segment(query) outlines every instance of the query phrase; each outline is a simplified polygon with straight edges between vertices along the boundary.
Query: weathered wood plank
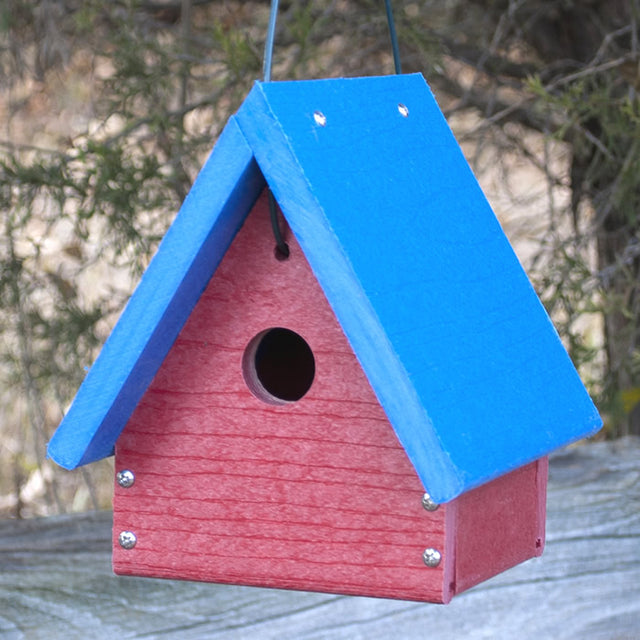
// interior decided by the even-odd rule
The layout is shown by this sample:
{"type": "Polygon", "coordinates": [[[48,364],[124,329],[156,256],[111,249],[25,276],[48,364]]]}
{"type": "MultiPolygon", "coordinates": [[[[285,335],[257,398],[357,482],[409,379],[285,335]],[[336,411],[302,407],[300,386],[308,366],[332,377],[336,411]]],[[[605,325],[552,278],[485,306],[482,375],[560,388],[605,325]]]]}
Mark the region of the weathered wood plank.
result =
{"type": "Polygon", "coordinates": [[[447,606],[339,596],[113,576],[110,565],[110,513],[85,514],[36,520],[0,522],[0,635],[3,639],[62,638],[190,638],[330,639],[421,638],[487,638],[613,640],[640,638],[640,438],[628,438],[616,442],[581,445],[553,457],[550,467],[547,546],[544,556],[519,566],[457,597],[447,606]]]}

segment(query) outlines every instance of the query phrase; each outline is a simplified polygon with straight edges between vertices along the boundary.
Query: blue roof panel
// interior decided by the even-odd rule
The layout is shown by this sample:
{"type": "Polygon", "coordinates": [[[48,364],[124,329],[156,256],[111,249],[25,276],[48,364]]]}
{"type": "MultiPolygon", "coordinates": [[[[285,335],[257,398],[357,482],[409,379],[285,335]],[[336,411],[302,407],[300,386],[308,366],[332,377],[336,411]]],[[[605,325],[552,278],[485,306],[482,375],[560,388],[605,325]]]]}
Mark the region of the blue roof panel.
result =
{"type": "Polygon", "coordinates": [[[68,469],[109,455],[120,432],[156,372],[265,182],[266,178],[414,467],[432,497],[441,503],[570,442],[596,432],[602,423],[553,327],[462,154],[424,79],[419,75],[256,84],[238,114],[232,118],[50,444],[49,455],[68,469]]]}
{"type": "Polygon", "coordinates": [[[63,467],[70,469],[112,455],[115,442],[170,349],[196,303],[264,185],[264,180],[243,137],[232,121],[225,129],[213,153],[203,167],[179,212],[78,392],[72,404],[48,446],[48,455],[63,467]]]}
{"type": "Polygon", "coordinates": [[[257,84],[238,115],[238,122],[252,149],[399,438],[433,499],[444,501],[575,440],[596,432],[602,423],[550,321],[468,165],[431,92],[420,74],[406,76],[257,84]]]}

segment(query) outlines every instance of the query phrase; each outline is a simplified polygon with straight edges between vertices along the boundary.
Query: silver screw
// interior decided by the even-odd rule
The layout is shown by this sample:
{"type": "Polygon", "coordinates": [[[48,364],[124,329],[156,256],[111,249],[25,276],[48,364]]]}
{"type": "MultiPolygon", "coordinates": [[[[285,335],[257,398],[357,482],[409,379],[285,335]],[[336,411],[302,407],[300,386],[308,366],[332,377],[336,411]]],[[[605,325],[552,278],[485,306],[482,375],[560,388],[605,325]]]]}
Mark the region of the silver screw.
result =
{"type": "Polygon", "coordinates": [[[319,111],[315,111],[313,115],[315,121],[317,125],[324,127],[325,126],[327,121],[326,117],[323,113],[319,111]]]}
{"type": "Polygon", "coordinates": [[[123,531],[119,534],[118,541],[121,547],[127,550],[131,549],[135,546],[137,542],[137,538],[134,532],[128,531],[123,531]]]}
{"type": "Polygon", "coordinates": [[[432,548],[427,548],[423,553],[423,560],[426,566],[433,568],[437,567],[440,564],[442,557],[441,553],[436,549],[432,548]]]}
{"type": "Polygon", "coordinates": [[[407,106],[402,103],[398,103],[398,110],[400,114],[404,117],[408,117],[409,113],[409,110],[407,106]]]}
{"type": "Polygon", "coordinates": [[[438,509],[440,505],[432,500],[431,496],[425,492],[422,498],[422,504],[425,510],[430,511],[434,511],[438,509]]]}
{"type": "Polygon", "coordinates": [[[135,477],[134,473],[130,470],[126,469],[118,472],[116,478],[118,485],[123,488],[128,488],[132,486],[135,481],[135,477]]]}

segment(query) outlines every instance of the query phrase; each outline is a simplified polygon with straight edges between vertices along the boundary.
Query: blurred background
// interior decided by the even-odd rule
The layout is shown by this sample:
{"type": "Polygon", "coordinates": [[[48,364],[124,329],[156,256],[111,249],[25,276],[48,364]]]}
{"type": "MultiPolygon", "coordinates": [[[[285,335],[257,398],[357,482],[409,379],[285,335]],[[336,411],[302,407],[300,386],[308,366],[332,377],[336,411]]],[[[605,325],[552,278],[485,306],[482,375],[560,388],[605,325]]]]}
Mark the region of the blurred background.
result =
{"type": "MultiPolygon", "coordinates": [[[[113,480],[110,460],[68,473],[46,459],[45,447],[230,114],[236,110],[261,72],[269,12],[267,0],[3,0],[0,14],[0,517],[19,518],[110,507],[113,480]]],[[[600,439],[640,433],[640,281],[640,63],[638,30],[640,0],[393,0],[403,72],[423,72],[606,423],[600,439]]],[[[271,77],[275,80],[390,74],[394,68],[383,0],[281,0],[271,77]]]]}

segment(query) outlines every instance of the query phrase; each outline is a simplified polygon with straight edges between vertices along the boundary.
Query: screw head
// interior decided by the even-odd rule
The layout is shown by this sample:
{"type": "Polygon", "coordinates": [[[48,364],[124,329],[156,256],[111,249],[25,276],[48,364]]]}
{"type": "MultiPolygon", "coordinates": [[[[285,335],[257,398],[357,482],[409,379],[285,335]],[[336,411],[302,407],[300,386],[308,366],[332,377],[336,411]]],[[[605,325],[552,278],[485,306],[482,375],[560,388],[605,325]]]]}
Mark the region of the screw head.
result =
{"type": "Polygon", "coordinates": [[[400,114],[404,117],[408,117],[409,113],[409,110],[407,106],[402,103],[398,103],[398,110],[400,114]]]}
{"type": "Polygon", "coordinates": [[[440,564],[442,557],[441,553],[437,549],[431,548],[427,548],[423,553],[423,558],[424,564],[428,567],[435,568],[440,564]]]}
{"type": "Polygon", "coordinates": [[[434,511],[438,509],[440,505],[432,500],[431,496],[425,492],[422,497],[422,505],[425,510],[430,511],[434,511]]]}
{"type": "Polygon", "coordinates": [[[323,127],[326,125],[327,119],[325,115],[321,112],[319,111],[315,111],[313,115],[314,120],[316,124],[323,127]]]}
{"type": "Polygon", "coordinates": [[[117,473],[116,478],[118,485],[123,488],[128,488],[132,486],[135,481],[135,477],[134,473],[130,470],[126,469],[127,470],[122,470],[117,473]]]}
{"type": "Polygon", "coordinates": [[[119,533],[118,541],[120,545],[123,549],[129,550],[136,546],[137,540],[135,533],[128,531],[123,531],[119,533]]]}

